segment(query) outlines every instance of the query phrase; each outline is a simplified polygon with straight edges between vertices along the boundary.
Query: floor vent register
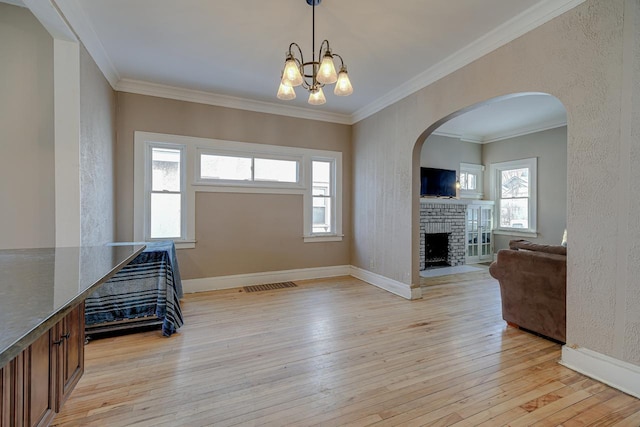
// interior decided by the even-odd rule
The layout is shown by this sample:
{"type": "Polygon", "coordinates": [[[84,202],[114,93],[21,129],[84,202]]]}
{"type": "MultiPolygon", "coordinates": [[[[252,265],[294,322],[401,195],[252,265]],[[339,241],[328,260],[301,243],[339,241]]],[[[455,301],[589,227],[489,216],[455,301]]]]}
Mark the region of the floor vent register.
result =
{"type": "Polygon", "coordinates": [[[243,287],[245,292],[256,292],[272,290],[279,289],[297,287],[297,285],[293,282],[278,282],[280,283],[263,284],[259,285],[247,286],[243,287]]]}

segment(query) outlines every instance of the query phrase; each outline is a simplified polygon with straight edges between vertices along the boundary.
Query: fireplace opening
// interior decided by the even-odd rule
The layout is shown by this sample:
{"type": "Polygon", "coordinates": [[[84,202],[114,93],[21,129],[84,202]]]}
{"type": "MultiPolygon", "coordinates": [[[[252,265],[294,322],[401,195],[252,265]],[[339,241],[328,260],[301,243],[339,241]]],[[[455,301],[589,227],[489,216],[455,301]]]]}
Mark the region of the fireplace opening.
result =
{"type": "Polygon", "coordinates": [[[427,268],[437,266],[448,266],[449,264],[448,260],[449,248],[449,233],[427,233],[425,236],[425,267],[427,268]]]}

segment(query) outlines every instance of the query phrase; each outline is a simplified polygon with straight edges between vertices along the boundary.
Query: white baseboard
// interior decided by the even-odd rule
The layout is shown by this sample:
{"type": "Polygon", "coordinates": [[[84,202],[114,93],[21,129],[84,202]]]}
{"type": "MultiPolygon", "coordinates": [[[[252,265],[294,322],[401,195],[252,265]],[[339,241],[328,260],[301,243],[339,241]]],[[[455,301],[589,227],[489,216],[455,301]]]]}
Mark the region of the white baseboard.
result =
{"type": "Polygon", "coordinates": [[[410,300],[415,299],[420,299],[422,296],[421,287],[413,288],[408,284],[403,283],[351,265],[351,276],[355,277],[370,284],[402,297],[410,300]]]}
{"type": "Polygon", "coordinates": [[[203,278],[183,280],[183,288],[185,293],[190,293],[235,288],[246,286],[289,281],[313,279],[341,276],[349,276],[351,273],[351,266],[345,265],[341,266],[336,266],[312,268],[265,272],[223,276],[203,278]]]}
{"type": "Polygon", "coordinates": [[[640,367],[596,352],[585,348],[573,348],[566,345],[562,347],[562,358],[560,364],[613,387],[635,397],[640,398],[640,367]]]}
{"type": "Polygon", "coordinates": [[[191,293],[236,288],[246,286],[289,281],[315,279],[342,276],[353,276],[370,284],[407,299],[418,299],[422,297],[421,288],[413,288],[409,285],[354,266],[344,265],[336,266],[300,269],[222,276],[182,280],[184,293],[191,293]]]}

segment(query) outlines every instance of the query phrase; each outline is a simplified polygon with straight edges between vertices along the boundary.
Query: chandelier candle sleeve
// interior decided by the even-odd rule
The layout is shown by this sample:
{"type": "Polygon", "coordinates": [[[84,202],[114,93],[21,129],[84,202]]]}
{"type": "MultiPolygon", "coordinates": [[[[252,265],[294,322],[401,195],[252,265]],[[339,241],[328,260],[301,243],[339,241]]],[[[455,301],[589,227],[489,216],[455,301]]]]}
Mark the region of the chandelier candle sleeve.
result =
{"type": "Polygon", "coordinates": [[[296,95],[295,91],[292,86],[288,85],[287,83],[281,82],[278,91],[277,96],[279,99],[288,100],[295,99],[296,95]]]}
{"type": "Polygon", "coordinates": [[[332,52],[328,40],[323,40],[320,46],[316,61],[315,48],[315,7],[322,0],[305,0],[313,7],[312,30],[312,61],[304,62],[302,50],[296,42],[291,43],[286,54],[285,63],[279,88],[277,94],[278,98],[284,100],[296,99],[295,87],[301,86],[309,92],[309,105],[323,105],[326,101],[322,87],[335,83],[334,94],[338,96],[347,96],[353,93],[353,88],[349,79],[346,67],[341,56],[332,52]],[[336,72],[335,57],[340,61],[339,73],[336,72]]]}

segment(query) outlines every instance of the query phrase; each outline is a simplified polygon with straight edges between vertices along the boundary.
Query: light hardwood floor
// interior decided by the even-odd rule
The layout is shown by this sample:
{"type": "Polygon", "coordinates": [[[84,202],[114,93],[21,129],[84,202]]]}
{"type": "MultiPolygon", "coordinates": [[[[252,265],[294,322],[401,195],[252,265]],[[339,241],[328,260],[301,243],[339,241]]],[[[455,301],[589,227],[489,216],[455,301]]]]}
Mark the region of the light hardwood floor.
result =
{"type": "Polygon", "coordinates": [[[439,279],[441,284],[425,288],[424,300],[408,301],[350,277],[299,282],[299,287],[250,294],[233,290],[186,295],[183,304],[186,325],[172,338],[164,338],[156,331],[98,340],[86,346],[86,372],[53,425],[146,426],[266,426],[348,426],[504,426],[640,426],[640,401],[559,365],[560,345],[508,326],[501,320],[498,283],[486,274],[439,279]]]}

